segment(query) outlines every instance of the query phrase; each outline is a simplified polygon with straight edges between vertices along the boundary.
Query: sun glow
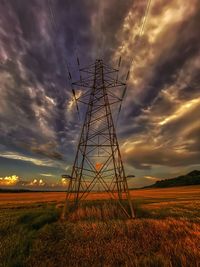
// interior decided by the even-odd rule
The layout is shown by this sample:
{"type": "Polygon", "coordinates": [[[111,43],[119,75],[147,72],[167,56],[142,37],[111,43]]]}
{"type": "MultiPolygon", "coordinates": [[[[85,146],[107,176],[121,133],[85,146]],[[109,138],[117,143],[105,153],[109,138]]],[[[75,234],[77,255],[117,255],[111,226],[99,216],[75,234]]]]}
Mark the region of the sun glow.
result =
{"type": "Polygon", "coordinates": [[[82,95],[82,91],[80,90],[78,91],[76,91],[76,95],[76,99],[73,97],[75,96],[72,96],[68,103],[67,109],[69,113],[70,112],[74,106],[76,102],[76,100],[77,99],[82,95]]]}
{"type": "Polygon", "coordinates": [[[100,170],[103,164],[101,163],[97,163],[95,164],[95,168],[98,172],[100,170]]]}

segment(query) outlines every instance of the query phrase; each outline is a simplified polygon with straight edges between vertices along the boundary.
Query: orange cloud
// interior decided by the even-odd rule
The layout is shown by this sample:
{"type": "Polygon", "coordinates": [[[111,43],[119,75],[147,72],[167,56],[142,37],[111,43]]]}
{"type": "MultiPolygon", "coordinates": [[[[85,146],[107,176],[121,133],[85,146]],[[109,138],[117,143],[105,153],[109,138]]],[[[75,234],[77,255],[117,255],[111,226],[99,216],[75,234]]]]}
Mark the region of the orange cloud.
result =
{"type": "MultiPolygon", "coordinates": [[[[24,179],[22,180],[19,176],[15,175],[11,175],[11,176],[0,177],[0,187],[5,187],[5,186],[21,188],[43,188],[59,188],[57,189],[66,188],[68,185],[68,180],[64,178],[60,179],[56,182],[49,182],[43,179],[39,178],[34,178],[30,181],[28,181],[24,179]]],[[[50,176],[50,174],[47,175],[50,176]]]]}
{"type": "Polygon", "coordinates": [[[47,183],[42,180],[44,179],[35,179],[37,178],[33,179],[30,183],[26,184],[29,186],[45,186],[46,184],[47,183]]]}
{"type": "Polygon", "coordinates": [[[20,178],[16,175],[11,175],[13,176],[0,177],[0,186],[11,186],[15,185],[19,182],[20,178]]]}

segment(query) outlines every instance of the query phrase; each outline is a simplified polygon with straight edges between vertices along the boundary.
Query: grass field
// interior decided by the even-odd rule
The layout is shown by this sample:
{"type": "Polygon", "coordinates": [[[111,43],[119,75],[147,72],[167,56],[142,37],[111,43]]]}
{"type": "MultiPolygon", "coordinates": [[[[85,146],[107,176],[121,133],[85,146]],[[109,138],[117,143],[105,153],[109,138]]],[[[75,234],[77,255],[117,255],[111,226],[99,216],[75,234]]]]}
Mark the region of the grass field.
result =
{"type": "Polygon", "coordinates": [[[36,267],[95,266],[162,266],[177,267],[200,266],[200,186],[189,186],[176,188],[132,190],[131,193],[136,211],[137,218],[133,220],[128,219],[123,216],[118,207],[109,200],[107,194],[94,193],[90,195],[87,201],[82,204],[78,210],[70,214],[67,221],[63,222],[59,220],[65,193],[7,193],[0,194],[0,267],[36,267]]]}

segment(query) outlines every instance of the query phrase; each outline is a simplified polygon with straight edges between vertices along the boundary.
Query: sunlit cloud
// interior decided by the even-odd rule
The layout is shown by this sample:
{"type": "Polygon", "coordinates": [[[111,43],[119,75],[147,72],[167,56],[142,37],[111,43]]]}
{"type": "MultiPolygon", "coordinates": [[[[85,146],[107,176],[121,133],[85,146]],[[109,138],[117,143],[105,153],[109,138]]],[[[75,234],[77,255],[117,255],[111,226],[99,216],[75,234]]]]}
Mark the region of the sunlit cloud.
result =
{"type": "Polygon", "coordinates": [[[11,175],[13,176],[0,177],[0,186],[13,186],[17,184],[19,182],[20,178],[16,175],[11,175]]]}
{"type": "Polygon", "coordinates": [[[10,176],[0,177],[0,187],[5,188],[5,187],[21,189],[31,189],[36,190],[34,189],[53,190],[65,190],[67,187],[69,182],[67,179],[63,178],[59,179],[55,182],[49,181],[47,179],[35,178],[30,179],[32,180],[28,180],[24,177],[25,178],[22,178],[16,175],[12,175],[10,176]]]}
{"type": "Polygon", "coordinates": [[[41,187],[39,186],[44,186],[47,184],[42,180],[44,179],[35,179],[29,183],[27,183],[27,186],[34,186],[41,187]]]}
{"type": "MultiPolygon", "coordinates": [[[[0,153],[0,157],[2,157],[4,158],[18,160],[32,163],[33,164],[38,166],[55,167],[62,167],[62,164],[60,163],[58,163],[52,160],[46,159],[32,158],[34,157],[25,156],[19,153],[13,152],[5,152],[1,151],[0,153]]],[[[64,169],[64,166],[63,167],[64,169]]]]}
{"type": "Polygon", "coordinates": [[[156,181],[161,179],[156,177],[150,176],[144,176],[144,178],[149,180],[156,181]]]}
{"type": "Polygon", "coordinates": [[[161,126],[170,122],[184,116],[185,114],[185,113],[189,112],[194,108],[199,106],[200,104],[200,98],[196,98],[198,99],[193,99],[182,104],[180,106],[174,113],[159,122],[159,126],[160,124],[161,126]]]}
{"type": "Polygon", "coordinates": [[[40,174],[41,176],[52,177],[53,175],[54,174],[47,173],[42,173],[40,174]]]}
{"type": "Polygon", "coordinates": [[[172,49],[178,38],[178,32],[181,25],[183,23],[193,15],[194,15],[197,9],[197,0],[193,0],[182,5],[182,0],[175,0],[168,2],[155,1],[151,1],[148,18],[147,17],[143,35],[139,37],[139,34],[146,6],[146,1],[139,1],[135,2],[125,18],[117,35],[120,44],[113,55],[114,61],[116,61],[121,55],[128,67],[133,59],[129,82],[134,86],[134,90],[128,95],[132,94],[136,96],[146,89],[146,87],[157,70],[155,68],[159,62],[161,63],[165,61],[167,56],[172,57],[174,50],[170,56],[170,49],[172,49]]]}

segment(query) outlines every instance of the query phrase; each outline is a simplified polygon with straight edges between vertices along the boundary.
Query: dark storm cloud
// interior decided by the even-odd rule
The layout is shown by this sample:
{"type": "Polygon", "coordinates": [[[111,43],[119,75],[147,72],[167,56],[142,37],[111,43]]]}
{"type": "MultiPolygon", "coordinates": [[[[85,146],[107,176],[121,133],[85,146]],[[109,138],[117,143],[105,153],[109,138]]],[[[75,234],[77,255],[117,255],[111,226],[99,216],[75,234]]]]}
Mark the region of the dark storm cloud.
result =
{"type": "MultiPolygon", "coordinates": [[[[0,3],[1,17],[0,22],[1,27],[0,38],[1,44],[0,57],[1,65],[0,117],[0,142],[5,145],[7,150],[13,153],[13,149],[18,153],[28,158],[35,154],[47,158],[58,160],[66,159],[71,160],[71,151],[74,151],[74,146],[78,136],[79,127],[76,118],[75,112],[67,109],[68,103],[71,97],[71,90],[68,80],[67,63],[75,80],[77,69],[74,65],[76,53],[80,56],[83,65],[92,61],[99,45],[94,39],[104,37],[106,44],[106,49],[111,50],[116,46],[114,33],[122,22],[132,2],[128,0],[125,4],[121,1],[102,2],[96,1],[54,1],[48,0],[44,1],[34,0],[30,2],[16,0],[2,1],[0,3]]],[[[106,58],[109,52],[105,52],[106,58]]]]}
{"type": "Polygon", "coordinates": [[[20,0],[0,1],[0,63],[0,142],[4,147],[1,151],[2,156],[28,162],[35,165],[45,164],[64,169],[65,162],[71,163],[79,135],[80,127],[73,105],[70,105],[71,97],[71,90],[68,78],[67,64],[75,81],[78,77],[76,55],[80,58],[81,65],[86,65],[98,57],[103,57],[105,61],[115,64],[122,55],[122,63],[121,76],[127,71],[130,61],[134,56],[134,63],[131,72],[127,96],[123,105],[118,130],[122,145],[123,154],[128,163],[139,169],[150,169],[153,165],[170,166],[177,166],[197,164],[199,155],[197,149],[199,145],[198,137],[199,129],[196,123],[199,112],[199,102],[192,101],[199,98],[199,82],[200,60],[199,45],[200,7],[198,1],[194,0],[183,5],[182,0],[160,1],[152,1],[150,12],[144,34],[141,38],[139,46],[135,45],[147,1],[117,0],[106,1],[90,0],[79,1],[59,0],[34,0],[30,1],[20,0]],[[171,150],[165,148],[168,143],[171,150]]]}
{"type": "Polygon", "coordinates": [[[131,158],[129,155],[128,162],[128,163],[133,165],[135,168],[142,169],[149,169],[154,165],[161,165],[171,167],[179,167],[187,165],[192,165],[199,164],[199,161],[200,155],[199,151],[195,153],[188,153],[188,151],[180,153],[178,153],[171,149],[171,148],[163,150],[161,149],[154,149],[154,147],[146,147],[138,146],[138,147],[134,149],[134,153],[131,153],[131,158]]]}
{"type": "Polygon", "coordinates": [[[30,149],[31,149],[31,151],[45,156],[50,158],[60,160],[62,159],[62,155],[58,152],[54,150],[56,146],[54,143],[49,142],[49,143],[44,144],[39,146],[38,145],[37,143],[33,144],[32,145],[30,149]]]}
{"type": "MultiPolygon", "coordinates": [[[[2,46],[1,63],[1,81],[2,87],[1,94],[1,105],[3,101],[1,116],[1,134],[3,139],[6,136],[7,141],[19,146],[24,143],[28,149],[37,153],[50,157],[61,158],[60,153],[54,149],[59,146],[59,137],[61,130],[65,136],[65,127],[67,120],[65,111],[68,97],[69,86],[66,82],[67,72],[65,68],[65,60],[72,51],[74,45],[73,34],[73,28],[79,26],[79,30],[87,22],[88,18],[79,12],[79,16],[68,18],[68,10],[65,5],[66,1],[59,1],[54,4],[49,1],[34,1],[30,2],[24,1],[3,1],[1,4],[1,10],[4,15],[1,20],[2,33],[1,38],[2,46]],[[54,21],[55,20],[60,32],[55,32],[54,21]],[[50,8],[54,9],[54,20],[51,17],[50,8]],[[54,148],[48,146],[49,142],[55,143],[54,148]],[[44,149],[45,143],[48,149],[44,149]],[[78,19],[82,20],[81,25],[78,19]],[[83,20],[84,16],[85,22],[83,20]]],[[[75,2],[73,13],[76,9],[75,2]]]]}

